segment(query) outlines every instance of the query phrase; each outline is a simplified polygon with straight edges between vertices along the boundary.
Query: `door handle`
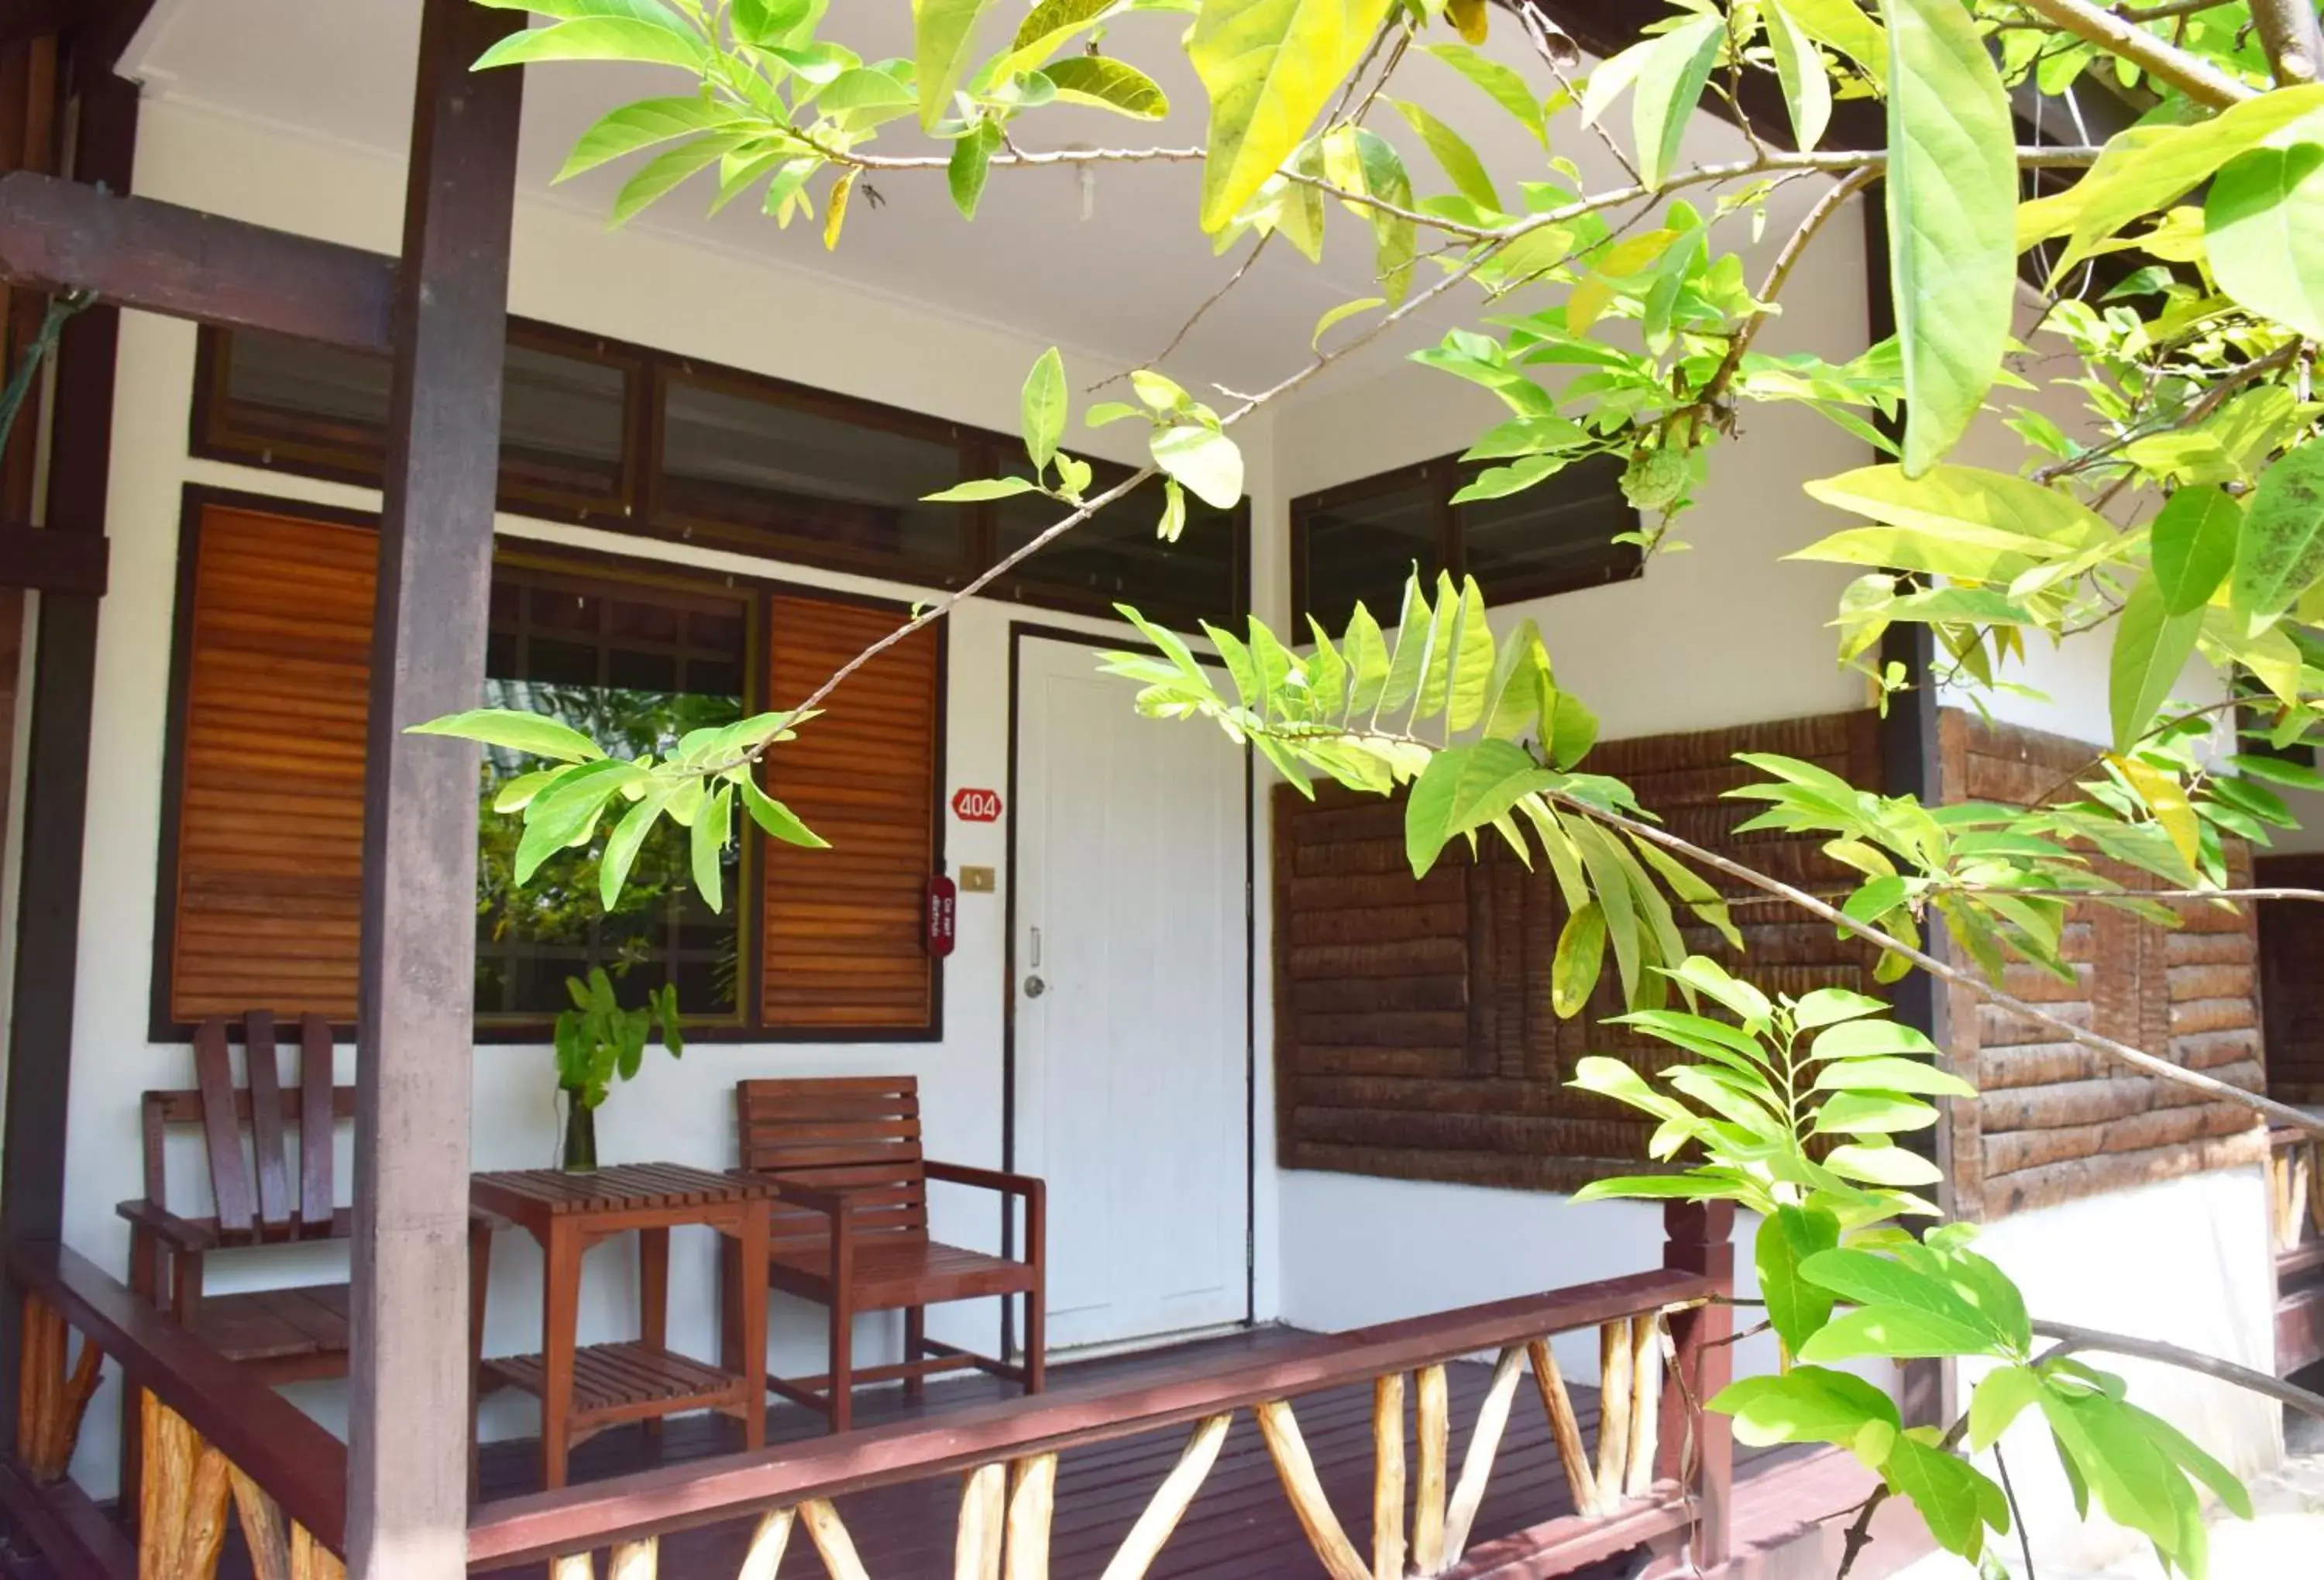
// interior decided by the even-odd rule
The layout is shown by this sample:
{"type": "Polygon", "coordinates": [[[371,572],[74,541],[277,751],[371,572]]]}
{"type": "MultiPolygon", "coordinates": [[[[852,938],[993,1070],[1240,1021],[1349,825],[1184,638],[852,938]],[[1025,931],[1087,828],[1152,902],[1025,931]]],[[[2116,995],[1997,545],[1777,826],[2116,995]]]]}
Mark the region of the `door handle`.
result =
{"type": "Polygon", "coordinates": [[[1047,991],[1047,985],[1043,978],[1037,974],[1027,977],[1024,986],[1025,994],[1029,998],[1038,998],[1047,991]]]}

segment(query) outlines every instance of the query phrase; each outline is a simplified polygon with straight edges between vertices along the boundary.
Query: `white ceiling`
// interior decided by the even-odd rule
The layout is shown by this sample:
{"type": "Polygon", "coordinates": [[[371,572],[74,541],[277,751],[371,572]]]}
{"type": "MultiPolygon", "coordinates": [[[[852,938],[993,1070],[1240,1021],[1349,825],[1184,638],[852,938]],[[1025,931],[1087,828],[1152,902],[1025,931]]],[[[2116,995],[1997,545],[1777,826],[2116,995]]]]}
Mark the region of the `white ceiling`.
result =
{"type": "MultiPolygon", "coordinates": [[[[1244,247],[1217,258],[1194,223],[1199,172],[1191,163],[1109,166],[1096,173],[1088,220],[1077,173],[1065,170],[996,171],[973,225],[953,210],[940,170],[873,179],[884,205],[874,208],[859,189],[837,253],[826,253],[810,225],[782,231],[748,203],[707,216],[707,188],[682,190],[637,222],[733,246],[1130,363],[1151,357],[1234,270],[1244,247]]],[[[124,67],[145,80],[149,95],[198,103],[396,154],[407,139],[420,0],[161,0],[124,67]]],[[[1333,243],[1320,268],[1275,245],[1236,290],[1205,315],[1170,363],[1184,377],[1241,387],[1271,382],[1299,363],[1318,315],[1338,303],[1373,293],[1362,225],[1335,214],[1333,243]]],[[[1124,18],[1108,44],[1114,54],[1157,70],[1175,106],[1168,121],[1155,126],[1091,110],[1056,108],[1029,118],[1028,145],[1187,145],[1200,141],[1205,102],[1176,42],[1185,17],[1159,12],[1124,18]]],[[[573,138],[604,110],[632,98],[683,90],[678,73],[649,68],[553,65],[528,70],[521,178],[525,189],[545,193],[573,138]]],[[[1427,105],[1474,142],[1494,170],[1547,177],[1542,152],[1506,115],[1441,63],[1415,54],[1398,71],[1393,91],[1427,105]]],[[[823,31],[872,59],[909,53],[909,0],[841,0],[823,31]]],[[[1494,48],[1546,93],[1555,85],[1512,26],[1500,27],[1494,48]]],[[[1425,191],[1443,185],[1399,118],[1383,107],[1373,121],[1403,145],[1425,191]]],[[[560,190],[567,198],[606,209],[622,175],[602,170],[560,190]]],[[[940,152],[908,121],[890,125],[872,152],[940,152]]],[[[1369,366],[1440,336],[1451,317],[1423,324],[1370,354],[1369,366]]],[[[986,21],[996,46],[1019,19],[1015,4],[998,6],[986,21]]],[[[1604,169],[1596,142],[1559,151],[1604,169]]]]}

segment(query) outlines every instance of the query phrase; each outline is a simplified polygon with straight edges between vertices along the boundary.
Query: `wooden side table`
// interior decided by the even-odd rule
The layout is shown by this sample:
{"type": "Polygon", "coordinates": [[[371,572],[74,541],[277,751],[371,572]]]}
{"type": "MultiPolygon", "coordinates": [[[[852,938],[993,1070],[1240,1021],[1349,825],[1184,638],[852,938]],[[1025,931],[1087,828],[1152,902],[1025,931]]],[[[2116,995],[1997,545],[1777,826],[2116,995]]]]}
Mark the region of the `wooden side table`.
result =
{"type": "Polygon", "coordinates": [[[741,1418],[749,1447],[764,1446],[769,1186],[763,1182],[672,1163],[620,1165],[584,1175],[548,1170],[481,1173],[472,1179],[471,1266],[479,1291],[488,1272],[490,1238],[495,1218],[532,1234],[545,1254],[542,1348],[539,1354],[481,1358],[481,1322],[476,1323],[476,1392],[507,1385],[540,1398],[543,1485],[552,1489],[565,1485],[571,1447],[606,1426],[712,1408],[741,1418]],[[733,1269],[721,1324],[725,1364],[715,1366],[671,1352],[667,1346],[669,1235],[672,1226],[706,1226],[734,1243],[720,1261],[733,1269]],[[576,1346],[581,1263],[589,1246],[628,1231],[640,1236],[641,1332],[637,1341],[576,1346]]]}

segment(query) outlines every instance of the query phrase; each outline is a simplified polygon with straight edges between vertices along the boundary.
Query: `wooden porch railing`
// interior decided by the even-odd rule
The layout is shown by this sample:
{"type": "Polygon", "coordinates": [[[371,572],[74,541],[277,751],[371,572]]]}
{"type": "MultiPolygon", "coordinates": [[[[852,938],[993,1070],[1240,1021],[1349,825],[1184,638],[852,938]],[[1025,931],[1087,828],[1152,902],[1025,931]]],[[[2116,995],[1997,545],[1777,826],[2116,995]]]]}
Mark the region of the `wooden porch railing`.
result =
{"type": "Polygon", "coordinates": [[[341,1441],[273,1392],[255,1383],[86,1258],[54,1242],[25,1242],[6,1248],[7,1272],[24,1302],[16,1444],[0,1460],[0,1498],[60,1572],[148,1580],[209,1580],[216,1571],[230,1518],[239,1521],[257,1580],[341,1580],[346,1498],[346,1455],[341,1441]],[[125,1386],[139,1390],[143,1466],[134,1539],[106,1517],[67,1475],[85,1412],[107,1358],[117,1364],[125,1386]]]}
{"type": "Polygon", "coordinates": [[[2271,1240],[2276,1266],[2276,1370],[2284,1375],[2324,1359],[2324,1145],[2303,1133],[2287,1129],[2272,1132],[2269,1167],[2271,1240]]]}
{"type": "Polygon", "coordinates": [[[946,1475],[962,1477],[954,1565],[954,1580],[1047,1580],[1059,1454],[1174,1426],[1190,1428],[1184,1449],[1104,1570],[1103,1580],[1144,1576],[1201,1491],[1235,1414],[1251,1411],[1299,1525],[1330,1580],[1400,1580],[1404,1576],[1556,1575],[1637,1546],[1692,1547],[1693,1563],[1707,1570],[1724,1559],[1732,1445],[1723,1420],[1699,1407],[1729,1376],[1732,1264],[1730,1207],[1681,1204],[1669,1208],[1665,1269],[1336,1336],[1289,1355],[1157,1383],[1020,1400],[480,1505],[469,1523],[471,1571],[548,1559],[552,1580],[595,1577],[595,1549],[610,1549],[607,1580],[657,1580],[662,1535],[756,1517],[737,1580],[769,1580],[800,1530],[833,1580],[870,1580],[835,1499],[870,1489],[946,1475]],[[1512,1408],[1528,1374],[1547,1416],[1576,1512],[1471,1548],[1473,1528],[1512,1408]],[[1295,1405],[1300,1396],[1369,1382],[1373,1393],[1374,1468],[1370,1554],[1360,1553],[1327,1496],[1300,1432],[1295,1405]],[[1600,1334],[1600,1425],[1594,1456],[1589,1452],[1548,1338],[1592,1327],[1600,1334]],[[1446,1363],[1482,1352],[1498,1357],[1458,1467],[1452,1464],[1446,1363]],[[1417,1420],[1416,1463],[1405,1463],[1406,1392],[1417,1420]]]}

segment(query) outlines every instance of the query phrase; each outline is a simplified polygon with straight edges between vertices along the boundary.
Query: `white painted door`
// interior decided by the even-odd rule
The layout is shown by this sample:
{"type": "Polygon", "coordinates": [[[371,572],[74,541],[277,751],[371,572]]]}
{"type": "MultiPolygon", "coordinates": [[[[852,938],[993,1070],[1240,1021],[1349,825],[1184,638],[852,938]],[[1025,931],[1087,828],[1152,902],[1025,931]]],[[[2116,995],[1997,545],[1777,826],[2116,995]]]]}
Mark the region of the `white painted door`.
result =
{"type": "Polygon", "coordinates": [[[1048,1181],[1048,1346],[1053,1349],[1131,1340],[1233,1322],[1247,1316],[1248,1171],[1246,796],[1242,753],[1208,724],[1144,720],[1132,708],[1135,685],[1096,671],[1093,646],[1024,637],[1019,653],[1015,995],[1017,1167],[1048,1181]]]}

